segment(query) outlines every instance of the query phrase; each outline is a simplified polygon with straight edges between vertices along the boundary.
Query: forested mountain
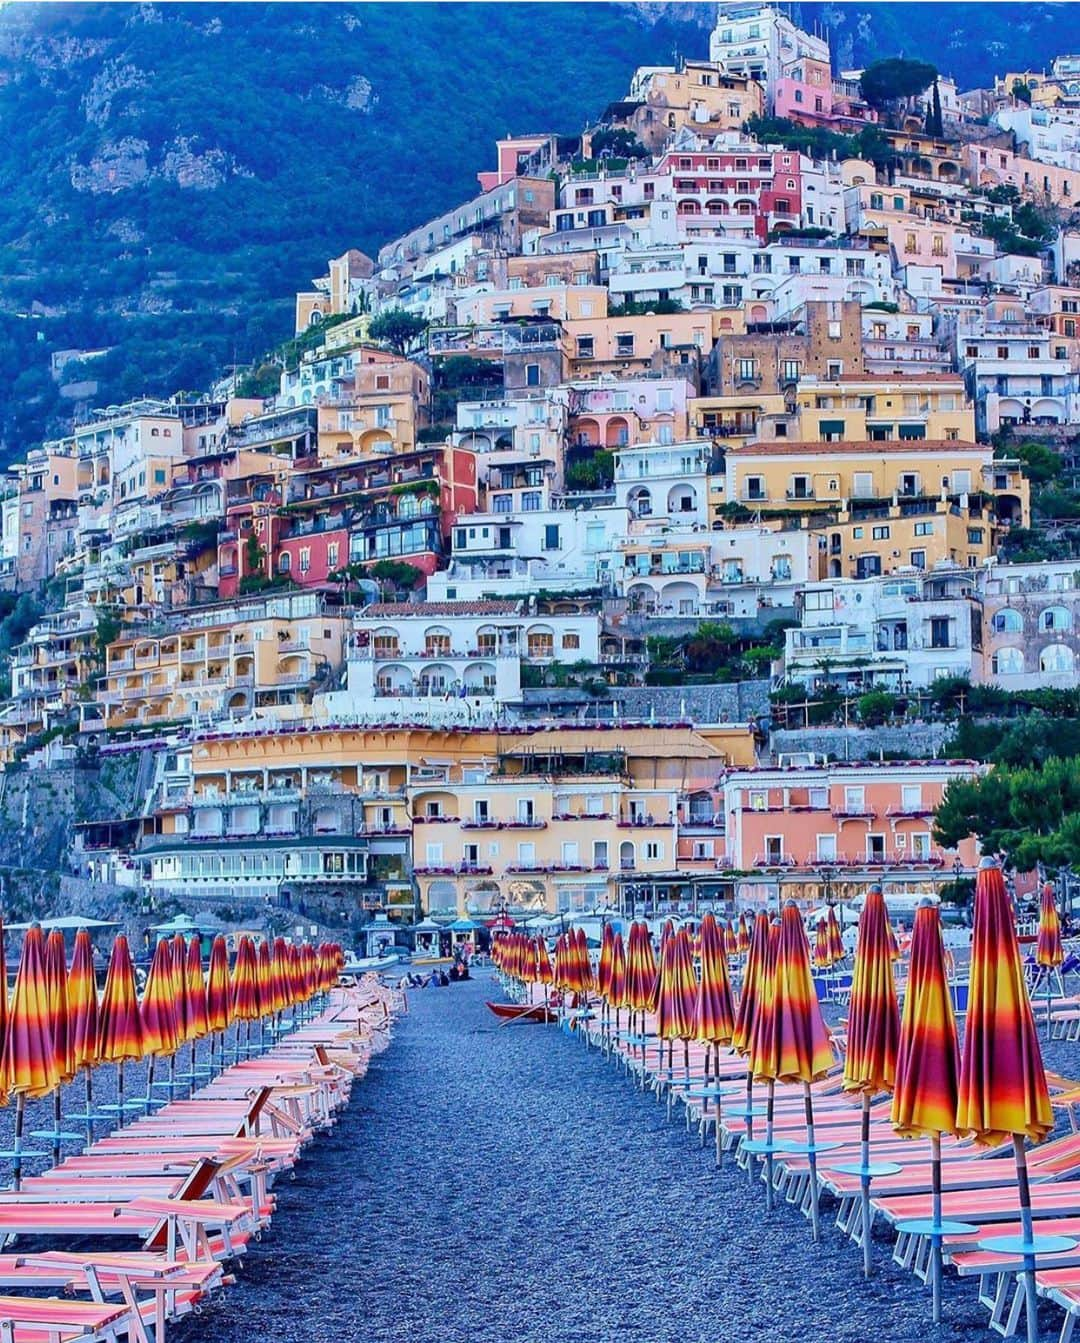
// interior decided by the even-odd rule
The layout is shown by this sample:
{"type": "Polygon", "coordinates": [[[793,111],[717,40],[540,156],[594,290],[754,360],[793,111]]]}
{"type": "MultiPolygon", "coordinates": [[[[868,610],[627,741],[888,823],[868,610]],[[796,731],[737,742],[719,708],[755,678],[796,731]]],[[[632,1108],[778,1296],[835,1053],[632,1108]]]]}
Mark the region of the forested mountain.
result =
{"type": "MultiPolygon", "coordinates": [[[[349,245],[368,250],[470,193],[478,169],[493,166],[496,136],[539,129],[580,130],[608,101],[623,94],[634,66],[706,54],[714,7],[688,4],[19,4],[0,8],[0,450],[10,456],[59,426],[70,407],[50,373],[49,354],[60,349],[110,347],[93,366],[98,402],[201,386],[226,363],[245,362],[290,334],[291,294],[349,245]]],[[[1069,4],[793,4],[796,20],[829,33],[839,65],[900,53],[930,58],[965,87],[988,81],[995,70],[1045,62],[1057,51],[1079,47],[1069,4]]]]}

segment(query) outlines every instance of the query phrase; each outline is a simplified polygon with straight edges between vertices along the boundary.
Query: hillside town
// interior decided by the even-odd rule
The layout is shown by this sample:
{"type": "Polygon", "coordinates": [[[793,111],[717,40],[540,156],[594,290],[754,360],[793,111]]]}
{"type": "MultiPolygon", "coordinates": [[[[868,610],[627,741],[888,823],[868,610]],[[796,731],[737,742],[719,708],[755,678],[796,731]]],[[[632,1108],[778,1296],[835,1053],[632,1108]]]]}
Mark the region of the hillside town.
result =
{"type": "Polygon", "coordinates": [[[286,910],[363,940],[372,927],[448,952],[493,926],[593,911],[674,912],[770,902],[840,903],[876,882],[913,897],[971,877],[980,857],[976,835],[944,843],[934,819],[950,785],[985,774],[985,760],[950,757],[943,705],[981,694],[1074,690],[1080,683],[1079,537],[1045,499],[1068,497],[1080,427],[1080,56],[1063,54],[1044,71],[988,71],[987,87],[962,91],[942,70],[918,86],[918,62],[890,62],[895,86],[835,67],[827,43],[771,4],[722,4],[707,57],[642,68],[583,134],[551,126],[497,141],[469,199],[365,253],[348,249],[296,294],[294,339],[256,367],[226,370],[214,388],[96,408],[7,470],[0,505],[0,580],[17,628],[0,722],[4,782],[58,764],[139,754],[139,791],[130,808],[73,825],[64,870],[155,913],[231,911],[239,923],[286,910]]]}

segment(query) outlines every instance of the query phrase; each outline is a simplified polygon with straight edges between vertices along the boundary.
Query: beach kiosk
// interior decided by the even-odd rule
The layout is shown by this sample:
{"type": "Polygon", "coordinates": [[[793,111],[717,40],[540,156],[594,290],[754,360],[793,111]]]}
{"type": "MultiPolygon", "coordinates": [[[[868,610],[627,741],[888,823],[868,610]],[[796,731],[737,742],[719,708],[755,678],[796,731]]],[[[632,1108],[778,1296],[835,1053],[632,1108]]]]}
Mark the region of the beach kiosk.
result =
{"type": "Polygon", "coordinates": [[[428,917],[413,926],[414,942],[413,963],[429,962],[444,959],[441,943],[443,925],[428,917]]]}
{"type": "Polygon", "coordinates": [[[449,924],[446,929],[450,937],[450,954],[455,957],[459,952],[467,958],[471,958],[477,950],[477,940],[480,926],[468,917],[460,917],[449,924]]]}
{"type": "Polygon", "coordinates": [[[395,927],[390,921],[385,913],[380,912],[362,931],[365,958],[376,959],[395,954],[395,927]]]}

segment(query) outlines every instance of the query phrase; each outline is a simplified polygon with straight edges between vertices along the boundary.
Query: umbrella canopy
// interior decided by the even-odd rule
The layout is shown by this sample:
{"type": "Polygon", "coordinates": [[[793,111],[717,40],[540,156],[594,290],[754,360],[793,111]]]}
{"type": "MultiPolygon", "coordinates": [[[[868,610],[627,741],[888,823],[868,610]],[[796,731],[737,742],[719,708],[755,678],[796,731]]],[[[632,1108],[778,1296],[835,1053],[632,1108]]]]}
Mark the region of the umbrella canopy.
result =
{"type": "Polygon", "coordinates": [[[1041,894],[1040,913],[1036,951],[1036,964],[1041,967],[1052,969],[1061,965],[1064,959],[1061,934],[1061,926],[1052,884],[1045,883],[1041,894]]]}
{"type": "MultiPolygon", "coordinates": [[[[769,1046],[776,981],[777,954],[779,947],[780,926],[778,921],[767,917],[764,929],[760,967],[755,988],[755,1001],[747,1041],[747,1059],[749,1072],[754,1080],[775,1080],[775,1073],[769,1046]]],[[[752,940],[751,957],[755,951],[752,940]]]]}
{"type": "Polygon", "coordinates": [[[844,950],[841,930],[835,911],[835,906],[828,906],[827,927],[831,960],[834,964],[844,959],[844,950]]]}
{"type": "MultiPolygon", "coordinates": [[[[246,935],[239,938],[231,981],[232,1003],[232,1014],[235,1019],[245,1021],[256,1020],[259,1014],[257,995],[257,957],[252,939],[246,935]]],[[[301,973],[302,996],[307,997],[307,971],[302,966],[301,973]]]]}
{"type": "MultiPolygon", "coordinates": [[[[765,971],[769,932],[769,916],[763,911],[756,916],[749,945],[732,1042],[738,1052],[745,1055],[749,1052],[762,986],[762,978],[765,971]]],[[[742,928],[742,915],[739,923],[742,928]]]]}
{"type": "Polygon", "coordinates": [[[288,947],[283,937],[279,937],[274,940],[272,951],[273,992],[274,1012],[282,1012],[290,1003],[290,988],[288,947]]]}
{"type": "Polygon", "coordinates": [[[606,995],[609,1005],[617,1009],[627,1005],[626,996],[626,955],[621,932],[614,932],[612,938],[611,966],[606,995]]]}
{"type": "Polygon", "coordinates": [[[634,1010],[647,1010],[653,1005],[653,994],[658,972],[656,958],[648,925],[641,920],[631,924],[629,945],[627,951],[627,1006],[634,1010]]]}
{"type": "Polygon", "coordinates": [[[721,932],[713,914],[709,911],[703,918],[700,931],[701,953],[701,975],[694,998],[691,1033],[694,1039],[708,1043],[729,1044],[734,1036],[734,1014],[726,948],[721,946],[721,932]]]}
{"type": "Polygon", "coordinates": [[[546,940],[543,936],[538,936],[536,940],[537,982],[549,986],[553,981],[553,971],[546,940]]]}
{"type": "Polygon", "coordinates": [[[888,938],[888,917],[881,888],[874,887],[869,891],[859,920],[848,1022],[848,1043],[844,1071],[843,1089],[871,1094],[891,1090],[895,1082],[899,1024],[898,1005],[888,938]]]}
{"type": "Polygon", "coordinates": [[[93,949],[88,931],[84,928],[76,933],[74,948],[67,984],[70,1034],[76,1069],[91,1068],[99,1061],[98,1047],[99,1025],[98,998],[93,961],[93,949]]]}
{"type": "Polygon", "coordinates": [[[896,961],[900,960],[902,954],[899,939],[891,921],[887,921],[886,927],[889,946],[889,952],[891,960],[896,961]]]}
{"type": "Polygon", "coordinates": [[[588,944],[584,928],[579,927],[571,931],[570,935],[574,950],[574,961],[576,978],[577,982],[576,986],[580,992],[587,993],[595,988],[595,981],[588,949],[588,944]]]}
{"type": "MultiPolygon", "coordinates": [[[[207,991],[208,1030],[215,1032],[225,1030],[232,1021],[232,1002],[227,949],[224,936],[218,935],[212,944],[209,965],[207,991]]],[[[289,1003],[292,998],[290,988],[289,1003]]]]}
{"type": "Polygon", "coordinates": [[[179,1043],[177,1025],[177,984],[174,974],[171,942],[164,937],[157,941],[140,1006],[144,1054],[166,1057],[174,1053],[179,1043]]]}
{"type": "Polygon", "coordinates": [[[737,956],[739,949],[739,943],[738,936],[733,925],[729,922],[725,922],[722,929],[723,945],[723,949],[724,955],[730,958],[737,956]]]}
{"type": "Polygon", "coordinates": [[[833,1054],[812,979],[809,946],[801,914],[793,901],[787,901],[782,911],[769,1013],[765,1022],[762,1058],[766,1068],[762,1075],[790,1083],[809,1083],[824,1075],[833,1064],[833,1054]]]}
{"type": "Polygon", "coordinates": [[[832,949],[828,931],[828,926],[825,919],[819,919],[817,923],[814,951],[814,966],[819,969],[828,969],[833,963],[832,949]]]}
{"type": "Polygon", "coordinates": [[[103,1062],[121,1062],[141,1059],[143,1055],[142,1031],[132,959],[126,936],[122,933],[117,935],[114,941],[99,1011],[99,1059],[103,1062]]]}
{"type": "Polygon", "coordinates": [[[59,1085],[61,1078],[57,1069],[49,1018],[49,1001],[44,962],[44,941],[40,926],[34,924],[26,933],[11,999],[0,1070],[4,1077],[8,1094],[34,1098],[46,1095],[59,1085]]]}
{"type": "Polygon", "coordinates": [[[71,1028],[68,981],[66,961],[66,949],[63,932],[54,928],[49,934],[45,947],[44,963],[49,1010],[49,1021],[57,1072],[61,1082],[68,1082],[75,1076],[76,1067],[73,1035],[71,1028]]]}
{"type": "Polygon", "coordinates": [[[608,996],[608,987],[610,978],[614,931],[610,923],[605,923],[602,930],[601,945],[596,977],[596,987],[600,997],[606,1001],[608,996]]]}
{"type": "Polygon", "coordinates": [[[959,1059],[956,1026],[944,961],[939,905],[928,899],[916,909],[912,933],[909,973],[898,1042],[891,1122],[901,1137],[936,1136],[943,1132],[955,1132],[959,1081],[959,1059]]]}
{"type": "Polygon", "coordinates": [[[745,910],[739,914],[737,937],[738,952],[744,955],[749,952],[751,943],[751,929],[745,910]]]}
{"type": "MultiPolygon", "coordinates": [[[[273,1013],[273,976],[271,946],[265,938],[259,944],[256,962],[256,980],[258,1011],[260,1017],[273,1013]]],[[[336,968],[331,965],[331,954],[328,944],[323,944],[317,958],[317,991],[322,992],[329,988],[336,979],[336,968]]]]}
{"type": "Polygon", "coordinates": [[[170,943],[170,952],[173,975],[177,1045],[184,1043],[193,1037],[189,1016],[190,1008],[186,981],[187,945],[182,932],[175,932],[170,943]]]}
{"type": "Polygon", "coordinates": [[[976,881],[968,1010],[961,1066],[956,1122],[961,1131],[970,1132],[978,1143],[993,1146],[1017,1134],[1036,1142],[1048,1135],[1054,1125],[1045,1074],[1026,986],[1013,918],[1000,867],[991,859],[982,859],[976,881]]]}
{"type": "Polygon", "coordinates": [[[657,1033],[661,1039],[689,1039],[693,1030],[693,1019],[697,988],[693,965],[693,956],[687,931],[684,927],[668,938],[663,948],[659,978],[657,1033]]]}
{"type": "Polygon", "coordinates": [[[206,987],[203,975],[200,939],[194,936],[188,945],[186,955],[184,971],[184,993],[185,1007],[184,1012],[188,1040],[203,1038],[209,1030],[206,987]]]}

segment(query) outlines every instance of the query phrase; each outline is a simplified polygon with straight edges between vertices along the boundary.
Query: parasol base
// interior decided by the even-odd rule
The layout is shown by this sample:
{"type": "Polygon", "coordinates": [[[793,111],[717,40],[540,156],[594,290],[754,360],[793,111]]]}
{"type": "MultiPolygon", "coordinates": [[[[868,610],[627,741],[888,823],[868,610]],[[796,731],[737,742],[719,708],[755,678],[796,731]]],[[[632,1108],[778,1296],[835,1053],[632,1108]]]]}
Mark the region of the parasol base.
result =
{"type": "Polygon", "coordinates": [[[44,1158],[51,1154],[44,1152],[39,1152],[23,1149],[19,1151],[11,1150],[6,1150],[0,1151],[0,1159],[21,1160],[44,1158]]]}
{"type": "Polygon", "coordinates": [[[643,1047],[648,1045],[657,1039],[657,1037],[633,1035],[626,1034],[619,1037],[623,1042],[634,1047],[643,1047]]]}
{"type": "Polygon", "coordinates": [[[86,1112],[73,1112],[63,1115],[64,1121],[71,1122],[90,1123],[103,1121],[108,1117],[100,1111],[88,1111],[86,1112]]]}
{"type": "Polygon", "coordinates": [[[1035,1235],[1030,1241],[1021,1236],[1006,1236],[994,1237],[978,1242],[978,1250],[1026,1258],[1040,1255],[1066,1253],[1077,1248],[1077,1241],[1068,1237],[1053,1235],[1035,1235]]]}
{"type": "Polygon", "coordinates": [[[56,1130],[38,1130],[28,1133],[31,1138],[43,1141],[50,1141],[56,1143],[68,1141],[81,1143],[85,1142],[85,1133],[75,1133],[56,1130]]]}
{"type": "Polygon", "coordinates": [[[836,1150],[844,1145],[841,1141],[824,1141],[815,1143],[799,1142],[790,1142],[786,1144],[785,1151],[791,1155],[799,1155],[816,1156],[820,1153],[836,1150]]]}
{"type": "Polygon", "coordinates": [[[771,1142],[766,1139],[754,1139],[752,1140],[745,1140],[740,1144],[739,1151],[755,1155],[769,1156],[778,1153],[792,1154],[793,1149],[801,1146],[805,1149],[805,1144],[800,1145],[788,1140],[775,1139],[771,1142]]]}
{"type": "Polygon", "coordinates": [[[695,1099],[703,1099],[707,1100],[718,1099],[730,1094],[728,1090],[724,1088],[716,1086],[690,1088],[685,1093],[688,1098],[695,1099]]]}
{"type": "Polygon", "coordinates": [[[766,1115],[767,1111],[766,1107],[744,1107],[744,1109],[726,1112],[729,1119],[739,1119],[748,1120],[766,1115]]]}
{"type": "Polygon", "coordinates": [[[827,1167],[829,1171],[856,1176],[860,1178],[872,1179],[897,1174],[901,1172],[903,1168],[898,1164],[889,1162],[882,1162],[865,1166],[857,1163],[845,1164],[827,1167]]]}
{"type": "Polygon", "coordinates": [[[966,1222],[946,1220],[936,1222],[931,1218],[925,1219],[910,1219],[895,1223],[894,1230],[901,1234],[923,1236],[939,1236],[974,1233],[979,1227],[966,1222]]]}

